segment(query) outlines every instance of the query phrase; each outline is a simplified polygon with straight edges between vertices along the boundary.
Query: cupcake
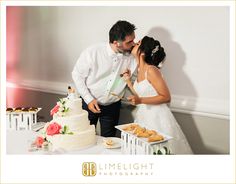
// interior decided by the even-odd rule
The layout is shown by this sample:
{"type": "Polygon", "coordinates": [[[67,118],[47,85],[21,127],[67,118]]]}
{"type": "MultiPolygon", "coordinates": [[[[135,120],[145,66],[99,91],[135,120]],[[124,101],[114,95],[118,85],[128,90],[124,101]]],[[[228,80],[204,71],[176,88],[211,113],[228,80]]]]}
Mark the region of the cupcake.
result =
{"type": "Polygon", "coordinates": [[[30,108],[31,107],[26,107],[21,110],[24,112],[28,112],[30,108]]]}
{"type": "Polygon", "coordinates": [[[16,112],[22,112],[22,107],[18,107],[13,110],[16,112]]]}
{"type": "Polygon", "coordinates": [[[12,112],[13,110],[13,108],[6,108],[6,112],[12,112]]]}
{"type": "Polygon", "coordinates": [[[30,107],[29,110],[29,112],[35,112],[39,109],[36,107],[30,107]]]}

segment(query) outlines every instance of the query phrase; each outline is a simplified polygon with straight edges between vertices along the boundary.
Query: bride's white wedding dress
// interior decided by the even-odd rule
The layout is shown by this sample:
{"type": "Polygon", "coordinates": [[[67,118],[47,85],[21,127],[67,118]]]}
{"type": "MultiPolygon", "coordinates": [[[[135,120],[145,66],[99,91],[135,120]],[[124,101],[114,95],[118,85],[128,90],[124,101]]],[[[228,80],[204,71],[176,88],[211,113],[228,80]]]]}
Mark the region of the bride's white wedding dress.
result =
{"type": "MultiPolygon", "coordinates": [[[[135,122],[140,124],[140,125],[148,128],[149,129],[154,129],[158,131],[173,137],[174,138],[169,141],[169,147],[172,153],[175,154],[193,154],[190,146],[189,145],[187,140],[180,127],[169,108],[167,104],[153,105],[143,104],[139,104],[135,118],[135,122]]],[[[144,80],[139,82],[135,81],[133,86],[136,92],[139,96],[140,97],[149,97],[158,95],[155,89],[154,88],[147,79],[147,71],[145,74],[145,78],[144,80]]]]}

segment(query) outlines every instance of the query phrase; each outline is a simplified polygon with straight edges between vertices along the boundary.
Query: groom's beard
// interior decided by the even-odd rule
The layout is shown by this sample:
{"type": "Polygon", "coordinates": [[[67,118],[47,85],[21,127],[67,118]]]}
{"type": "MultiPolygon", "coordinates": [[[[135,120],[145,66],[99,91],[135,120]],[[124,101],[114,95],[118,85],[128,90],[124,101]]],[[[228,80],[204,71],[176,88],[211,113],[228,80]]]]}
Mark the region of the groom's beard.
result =
{"type": "Polygon", "coordinates": [[[118,53],[120,53],[126,56],[129,56],[130,55],[133,48],[133,46],[131,49],[127,50],[125,50],[121,48],[117,48],[118,53]]]}
{"type": "Polygon", "coordinates": [[[128,56],[131,54],[131,51],[125,51],[124,50],[123,55],[128,56]]]}

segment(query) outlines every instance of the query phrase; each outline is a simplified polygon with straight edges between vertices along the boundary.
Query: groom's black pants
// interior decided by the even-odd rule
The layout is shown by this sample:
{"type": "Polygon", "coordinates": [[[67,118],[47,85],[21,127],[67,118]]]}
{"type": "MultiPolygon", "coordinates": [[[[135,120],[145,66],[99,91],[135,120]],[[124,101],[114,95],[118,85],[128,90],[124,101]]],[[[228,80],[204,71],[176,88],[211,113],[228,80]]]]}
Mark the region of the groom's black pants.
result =
{"type": "Polygon", "coordinates": [[[101,136],[108,137],[114,137],[116,134],[116,130],[114,126],[118,125],[119,117],[120,113],[121,101],[116,102],[112,104],[106,106],[102,105],[99,105],[100,109],[101,109],[101,113],[94,113],[88,109],[88,106],[82,98],[82,108],[85,110],[87,110],[89,115],[88,116],[91,126],[92,124],[96,127],[98,120],[99,119],[101,130],[101,136]]]}

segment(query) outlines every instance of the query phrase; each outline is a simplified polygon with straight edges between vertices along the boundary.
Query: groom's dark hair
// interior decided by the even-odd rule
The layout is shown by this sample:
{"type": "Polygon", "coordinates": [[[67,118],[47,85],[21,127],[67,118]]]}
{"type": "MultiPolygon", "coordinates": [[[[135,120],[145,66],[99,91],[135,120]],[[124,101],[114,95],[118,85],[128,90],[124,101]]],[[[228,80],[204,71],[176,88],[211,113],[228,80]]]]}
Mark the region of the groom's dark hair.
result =
{"type": "Polygon", "coordinates": [[[135,25],[123,20],[120,20],[116,22],[111,28],[109,32],[109,42],[112,43],[115,41],[124,41],[126,36],[128,36],[132,34],[136,28],[135,25]]]}

